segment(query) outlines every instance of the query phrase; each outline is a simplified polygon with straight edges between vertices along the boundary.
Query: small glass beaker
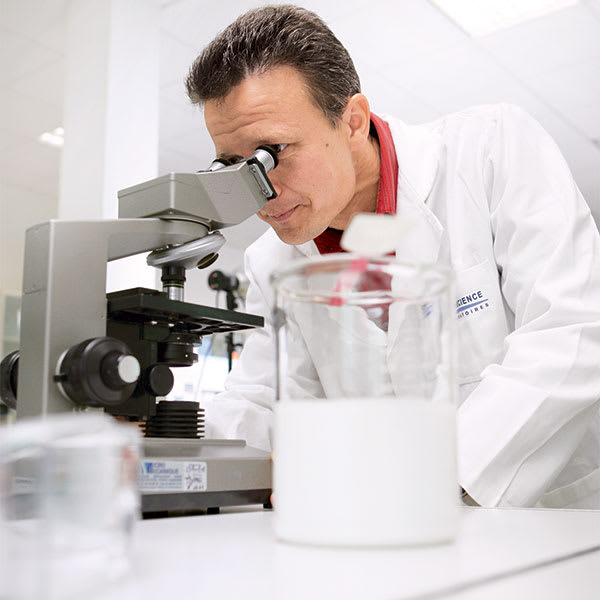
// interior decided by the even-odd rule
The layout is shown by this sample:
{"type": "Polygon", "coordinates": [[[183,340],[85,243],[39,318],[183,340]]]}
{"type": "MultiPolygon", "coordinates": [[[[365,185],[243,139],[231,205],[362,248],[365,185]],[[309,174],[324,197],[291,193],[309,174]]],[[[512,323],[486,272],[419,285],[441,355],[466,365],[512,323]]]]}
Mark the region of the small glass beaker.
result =
{"type": "Polygon", "coordinates": [[[101,413],[74,412],[21,420],[0,430],[0,598],[3,585],[8,597],[20,600],[65,600],[105,590],[121,581],[130,571],[132,528],[140,513],[140,502],[137,484],[140,438],[138,429],[101,413]]]}
{"type": "Polygon", "coordinates": [[[455,405],[457,397],[454,350],[455,328],[451,270],[442,266],[403,264],[390,257],[371,259],[349,254],[338,254],[298,261],[272,276],[275,294],[273,319],[277,342],[277,397],[274,434],[274,498],[276,535],[282,540],[327,545],[386,545],[436,543],[453,539],[457,531],[459,499],[456,468],[455,405]]]}

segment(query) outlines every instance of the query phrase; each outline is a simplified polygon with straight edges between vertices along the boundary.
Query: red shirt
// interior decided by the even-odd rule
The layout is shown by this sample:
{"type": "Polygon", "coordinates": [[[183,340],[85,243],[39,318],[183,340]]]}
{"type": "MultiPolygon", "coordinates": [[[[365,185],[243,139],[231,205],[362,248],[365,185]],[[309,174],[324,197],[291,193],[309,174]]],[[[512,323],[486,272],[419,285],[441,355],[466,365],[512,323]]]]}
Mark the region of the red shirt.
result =
{"type": "MultiPolygon", "coordinates": [[[[377,202],[376,213],[383,214],[395,214],[398,179],[398,164],[394,145],[389,125],[382,119],[371,112],[371,129],[370,134],[378,139],[380,151],[380,173],[377,202]]],[[[343,231],[329,228],[314,239],[318,249],[321,254],[340,252],[345,251],[340,247],[340,242],[343,231]]]]}

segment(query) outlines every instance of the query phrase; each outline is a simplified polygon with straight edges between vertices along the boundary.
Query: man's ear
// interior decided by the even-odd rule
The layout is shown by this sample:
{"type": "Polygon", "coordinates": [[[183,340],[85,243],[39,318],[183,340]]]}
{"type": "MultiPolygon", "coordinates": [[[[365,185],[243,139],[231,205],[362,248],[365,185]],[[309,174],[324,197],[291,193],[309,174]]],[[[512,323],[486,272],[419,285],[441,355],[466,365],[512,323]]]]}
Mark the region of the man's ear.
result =
{"type": "Polygon", "coordinates": [[[348,130],[348,140],[352,151],[359,148],[368,140],[370,128],[370,108],[367,98],[363,94],[359,93],[350,97],[342,115],[342,119],[348,130]]]}

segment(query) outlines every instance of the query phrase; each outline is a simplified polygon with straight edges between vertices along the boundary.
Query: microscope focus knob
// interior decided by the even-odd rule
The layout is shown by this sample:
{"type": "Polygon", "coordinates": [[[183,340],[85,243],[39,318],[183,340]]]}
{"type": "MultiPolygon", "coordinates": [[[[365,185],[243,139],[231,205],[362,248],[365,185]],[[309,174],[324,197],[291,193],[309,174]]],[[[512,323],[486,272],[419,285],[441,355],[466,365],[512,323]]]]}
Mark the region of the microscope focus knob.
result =
{"type": "Polygon", "coordinates": [[[139,362],[124,342],[110,337],[102,337],[89,339],[70,348],[59,361],[57,372],[55,379],[64,394],[73,401],[81,406],[104,407],[115,406],[128,399],[135,390],[141,371],[139,362]]]}
{"type": "Polygon", "coordinates": [[[17,398],[18,369],[20,352],[17,350],[12,352],[4,358],[0,364],[0,408],[3,402],[7,407],[16,410],[17,398]]]}
{"type": "Polygon", "coordinates": [[[146,372],[145,377],[147,390],[154,396],[163,397],[168,395],[172,390],[174,383],[174,377],[169,367],[165,365],[160,364],[150,367],[146,372]]]}
{"type": "Polygon", "coordinates": [[[132,354],[124,354],[116,350],[107,354],[102,361],[101,366],[101,376],[106,385],[113,389],[119,389],[136,382],[139,378],[141,370],[139,362],[132,354]]]}

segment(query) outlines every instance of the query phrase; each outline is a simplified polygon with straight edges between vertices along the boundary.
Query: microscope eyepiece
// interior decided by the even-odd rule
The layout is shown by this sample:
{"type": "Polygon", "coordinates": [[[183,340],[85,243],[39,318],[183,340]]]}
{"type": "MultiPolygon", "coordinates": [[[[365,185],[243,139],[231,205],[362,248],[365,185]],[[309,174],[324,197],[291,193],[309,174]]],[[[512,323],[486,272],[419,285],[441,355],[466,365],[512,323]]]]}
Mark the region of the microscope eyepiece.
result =
{"type": "Polygon", "coordinates": [[[254,158],[262,164],[266,173],[277,167],[279,161],[278,154],[279,148],[271,145],[264,144],[257,147],[253,154],[251,155],[250,159],[254,158]]]}
{"type": "MultiPolygon", "coordinates": [[[[246,160],[255,163],[257,162],[261,164],[265,171],[265,173],[270,171],[276,167],[279,161],[278,152],[282,150],[285,145],[272,145],[264,144],[257,147],[250,157],[241,161],[246,160]]],[[[235,164],[235,161],[227,158],[215,158],[212,162],[207,171],[216,171],[228,166],[235,164]]]]}

